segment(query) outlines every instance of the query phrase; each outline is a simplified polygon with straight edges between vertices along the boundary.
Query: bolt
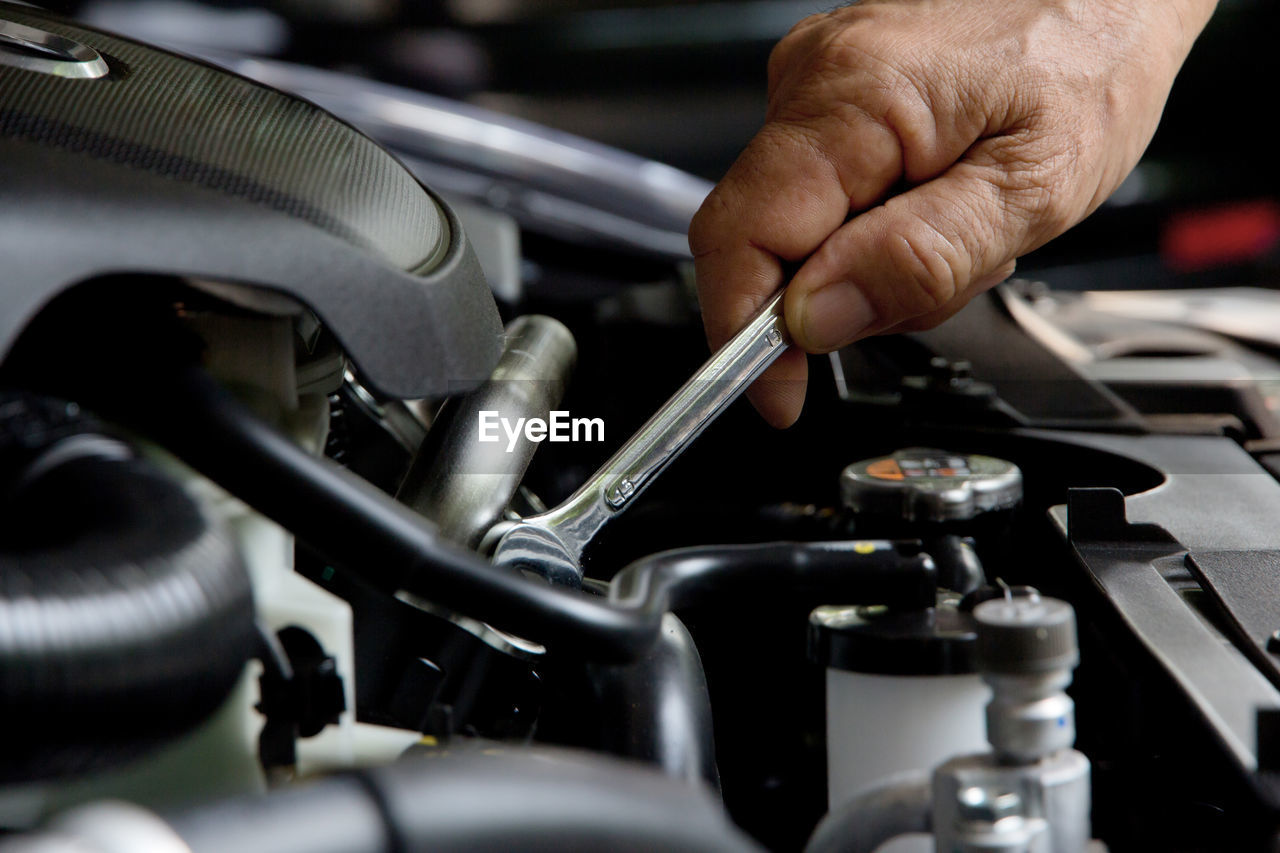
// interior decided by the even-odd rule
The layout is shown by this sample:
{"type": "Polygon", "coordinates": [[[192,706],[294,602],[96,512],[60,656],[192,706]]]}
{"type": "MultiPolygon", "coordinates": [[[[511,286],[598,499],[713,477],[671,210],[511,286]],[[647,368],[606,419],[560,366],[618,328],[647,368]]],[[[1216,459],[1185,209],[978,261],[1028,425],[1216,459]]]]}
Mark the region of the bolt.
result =
{"type": "Polygon", "coordinates": [[[976,786],[970,786],[960,790],[957,795],[959,810],[959,816],[962,820],[994,824],[1003,819],[1019,815],[1022,806],[1021,799],[1017,793],[997,790],[976,786]]]}
{"type": "Polygon", "coordinates": [[[623,479],[612,490],[608,495],[608,503],[615,508],[622,506],[635,492],[635,485],[630,479],[623,479]]]}
{"type": "Polygon", "coordinates": [[[969,385],[972,381],[972,367],[970,362],[966,360],[960,360],[952,361],[944,357],[935,357],[930,360],[929,379],[933,386],[941,388],[960,388],[969,385]]]}
{"type": "Polygon", "coordinates": [[[767,332],[766,337],[770,346],[774,347],[778,345],[782,342],[782,333],[777,329],[771,329],[767,332]]]}

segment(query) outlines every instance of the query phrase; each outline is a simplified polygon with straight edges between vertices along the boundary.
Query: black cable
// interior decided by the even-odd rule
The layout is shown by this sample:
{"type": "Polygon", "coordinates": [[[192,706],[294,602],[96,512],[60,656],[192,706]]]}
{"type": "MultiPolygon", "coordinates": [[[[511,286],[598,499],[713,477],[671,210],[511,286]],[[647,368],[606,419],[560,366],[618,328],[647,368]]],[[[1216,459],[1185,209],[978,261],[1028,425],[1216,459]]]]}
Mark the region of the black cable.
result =
{"type": "Polygon", "coordinates": [[[181,458],[303,539],[333,564],[354,572],[388,592],[404,590],[568,654],[599,660],[633,660],[657,640],[663,613],[722,583],[775,596],[781,591],[821,592],[843,603],[876,603],[924,607],[934,603],[935,575],[930,559],[884,542],[793,543],[689,549],[648,557],[623,573],[624,578],[653,578],[644,595],[622,594],[619,606],[525,578],[438,537],[424,519],[359,478],[327,460],[311,455],[259,420],[195,367],[178,371],[159,404],[133,414],[133,419],[181,458]]]}
{"type": "Polygon", "coordinates": [[[252,414],[193,363],[198,344],[183,329],[155,311],[107,302],[98,306],[109,318],[73,305],[46,314],[62,333],[55,346],[18,348],[10,359],[20,375],[45,383],[150,436],[200,472],[293,533],[333,565],[356,574],[387,593],[405,591],[566,654],[602,661],[633,661],[656,643],[670,594],[689,595],[723,580],[740,588],[756,585],[771,595],[793,583],[817,585],[847,603],[872,601],[924,607],[933,603],[934,568],[928,558],[881,545],[865,554],[849,543],[763,546],[764,550],[704,549],[695,568],[687,559],[658,555],[652,565],[683,567],[656,587],[654,596],[626,601],[624,607],[526,578],[438,537],[427,521],[360,478],[328,460],[311,455],[252,414]],[[116,357],[109,363],[91,354],[111,350],[116,357]],[[80,353],[60,345],[77,340],[80,353]],[[853,599],[862,589],[877,597],[853,599]]]}
{"type": "Polygon", "coordinates": [[[311,455],[259,419],[194,365],[141,377],[129,370],[113,374],[109,386],[100,381],[74,383],[84,402],[153,438],[188,464],[293,533],[333,565],[354,573],[388,593],[404,590],[544,645],[595,659],[632,660],[657,639],[662,613],[615,608],[597,599],[527,579],[437,536],[425,519],[332,461],[311,455]]]}

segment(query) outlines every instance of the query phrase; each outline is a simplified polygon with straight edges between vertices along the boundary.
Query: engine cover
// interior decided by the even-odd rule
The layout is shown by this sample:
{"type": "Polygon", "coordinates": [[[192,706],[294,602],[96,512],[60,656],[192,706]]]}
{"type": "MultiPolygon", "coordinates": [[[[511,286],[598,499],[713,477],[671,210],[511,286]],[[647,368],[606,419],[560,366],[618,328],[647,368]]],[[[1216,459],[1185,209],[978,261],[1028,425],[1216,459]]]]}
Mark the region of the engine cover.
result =
{"type": "Polygon", "coordinates": [[[447,207],[376,143],[313,104],[210,66],[57,18],[34,8],[0,2],[0,259],[0,356],[39,307],[69,286],[107,274],[147,273],[236,283],[283,292],[312,308],[336,335],[376,389],[398,396],[424,396],[453,391],[487,374],[499,352],[500,325],[491,295],[460,227],[447,207]]]}

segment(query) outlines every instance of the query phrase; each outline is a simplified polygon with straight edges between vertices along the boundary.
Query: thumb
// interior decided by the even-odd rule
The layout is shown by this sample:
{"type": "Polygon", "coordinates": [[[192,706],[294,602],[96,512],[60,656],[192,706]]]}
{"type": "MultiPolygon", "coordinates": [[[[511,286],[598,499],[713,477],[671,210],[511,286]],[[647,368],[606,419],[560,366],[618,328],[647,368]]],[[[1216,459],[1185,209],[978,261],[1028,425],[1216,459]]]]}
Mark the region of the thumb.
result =
{"type": "Polygon", "coordinates": [[[946,317],[1007,270],[1014,259],[1074,224],[1060,213],[1043,160],[1024,159],[1021,166],[1011,163],[1009,137],[996,137],[980,143],[945,173],[853,218],[828,237],[797,273],[788,289],[785,308],[791,335],[798,345],[809,352],[829,352],[853,341],[923,317],[946,317]]]}

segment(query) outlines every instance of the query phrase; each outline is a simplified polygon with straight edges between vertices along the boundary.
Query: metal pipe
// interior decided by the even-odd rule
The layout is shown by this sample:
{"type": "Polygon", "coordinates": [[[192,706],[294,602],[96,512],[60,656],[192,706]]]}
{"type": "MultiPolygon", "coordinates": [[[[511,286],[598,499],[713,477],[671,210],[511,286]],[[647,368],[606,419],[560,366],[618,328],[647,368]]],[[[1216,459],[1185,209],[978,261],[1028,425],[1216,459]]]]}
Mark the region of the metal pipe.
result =
{"type": "Polygon", "coordinates": [[[500,434],[497,441],[480,441],[479,424],[482,412],[494,412],[512,424],[519,418],[548,420],[551,412],[560,402],[577,357],[576,345],[571,332],[556,319],[539,315],[517,317],[505,328],[505,350],[489,379],[472,393],[448,399],[415,457],[397,498],[433,522],[445,539],[473,548],[490,528],[501,520],[539,445],[522,432],[513,438],[500,434]]]}

